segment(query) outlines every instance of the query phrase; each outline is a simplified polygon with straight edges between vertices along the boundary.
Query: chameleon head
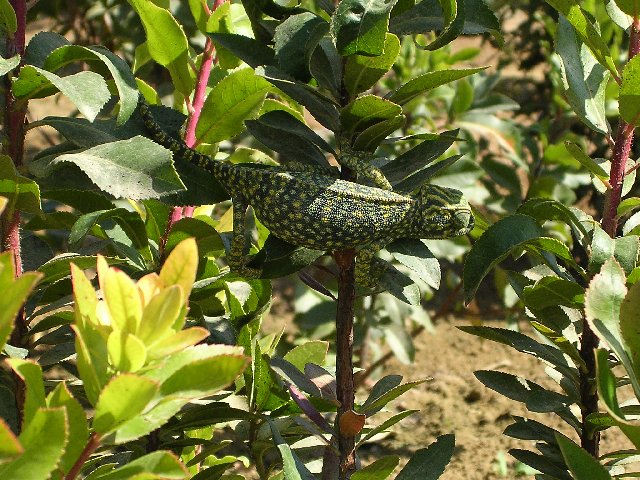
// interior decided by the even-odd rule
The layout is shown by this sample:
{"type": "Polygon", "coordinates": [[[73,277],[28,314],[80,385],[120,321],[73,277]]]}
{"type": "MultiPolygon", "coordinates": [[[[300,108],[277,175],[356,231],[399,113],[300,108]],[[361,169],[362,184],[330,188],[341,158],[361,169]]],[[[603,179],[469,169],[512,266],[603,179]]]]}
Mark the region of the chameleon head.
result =
{"type": "Polygon", "coordinates": [[[470,205],[459,190],[432,185],[425,185],[420,189],[418,199],[419,217],[416,227],[418,227],[418,237],[426,239],[442,239],[466,234],[474,227],[474,219],[470,205]]]}

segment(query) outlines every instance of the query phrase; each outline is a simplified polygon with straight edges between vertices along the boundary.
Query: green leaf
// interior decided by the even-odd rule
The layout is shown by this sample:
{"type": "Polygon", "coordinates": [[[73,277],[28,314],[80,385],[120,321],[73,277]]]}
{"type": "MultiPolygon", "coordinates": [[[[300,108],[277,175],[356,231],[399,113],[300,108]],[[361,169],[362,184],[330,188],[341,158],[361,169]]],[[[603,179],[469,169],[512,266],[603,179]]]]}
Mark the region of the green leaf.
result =
{"type": "Polygon", "coordinates": [[[247,366],[247,357],[239,354],[228,354],[226,355],[218,355],[193,361],[181,368],[161,384],[161,392],[163,396],[173,395],[185,398],[202,398],[216,393],[233,382],[247,366]]]}
{"type": "Polygon", "coordinates": [[[158,392],[160,387],[157,382],[147,378],[130,374],[122,374],[113,378],[104,388],[100,394],[93,419],[92,426],[97,433],[104,435],[117,429],[120,425],[143,412],[158,392]]]}
{"type": "Polygon", "coordinates": [[[604,467],[591,455],[585,450],[577,445],[562,434],[556,433],[555,437],[567,465],[575,480],[610,480],[612,478],[604,467]]]}
{"type": "Polygon", "coordinates": [[[455,446],[455,436],[452,434],[440,435],[437,440],[428,447],[415,452],[407,464],[397,476],[395,480],[436,480],[442,475],[453,454],[455,446]]]}
{"type": "Polygon", "coordinates": [[[358,471],[354,473],[351,477],[352,480],[386,480],[392,474],[399,462],[399,457],[394,455],[389,455],[381,458],[377,460],[358,471]]]}
{"type": "Polygon", "coordinates": [[[623,237],[612,239],[600,226],[596,224],[593,231],[589,258],[589,270],[593,273],[598,272],[604,263],[613,256],[623,268],[626,273],[630,273],[636,266],[640,249],[640,238],[635,235],[630,235],[623,237]]]}
{"type": "Polygon", "coordinates": [[[379,123],[402,115],[402,108],[398,105],[392,102],[373,95],[365,95],[359,97],[343,108],[340,114],[341,122],[345,132],[353,134],[361,132],[371,126],[379,123]]]}
{"type": "Polygon", "coordinates": [[[428,248],[422,241],[413,239],[401,239],[394,242],[386,248],[394,257],[398,261],[416,273],[420,279],[436,290],[440,287],[441,273],[439,262],[428,248]]]}
{"type": "Polygon", "coordinates": [[[627,214],[640,206],[640,197],[630,197],[622,200],[618,206],[617,213],[617,217],[621,217],[627,214]]]}
{"type": "Polygon", "coordinates": [[[625,13],[633,17],[638,17],[640,14],[640,0],[615,0],[615,2],[620,9],[625,13]]]}
{"type": "Polygon", "coordinates": [[[53,51],[46,59],[43,68],[48,71],[53,72],[65,66],[70,63],[83,61],[90,62],[100,61],[109,71],[114,81],[121,103],[117,118],[116,125],[119,126],[125,123],[134,111],[137,105],[139,95],[134,76],[126,62],[118,56],[102,46],[94,46],[86,47],[75,45],[65,45],[53,51]]]}
{"type": "Polygon", "coordinates": [[[632,23],[634,19],[629,15],[625,14],[618,6],[615,0],[605,0],[605,7],[608,14],[615,24],[624,30],[628,30],[632,23]]]}
{"type": "Polygon", "coordinates": [[[367,432],[358,442],[358,446],[362,444],[379,433],[386,431],[387,429],[401,421],[414,413],[418,412],[418,410],[405,410],[387,419],[383,423],[367,432]]]}
{"type": "Polygon", "coordinates": [[[95,72],[85,71],[63,77],[31,65],[25,65],[20,71],[18,78],[14,80],[12,90],[16,98],[23,100],[35,98],[42,98],[59,91],[69,98],[83,115],[90,121],[94,120],[110,98],[110,94],[105,79],[95,72]]]}
{"type": "Polygon", "coordinates": [[[608,46],[601,36],[597,29],[580,6],[578,0],[546,0],[549,4],[567,18],[568,22],[573,26],[577,35],[589,48],[598,62],[605,67],[615,76],[617,76],[617,67],[608,46]]]}
{"type": "Polygon", "coordinates": [[[317,81],[319,86],[328,90],[334,98],[340,97],[340,87],[342,79],[342,59],[336,49],[331,39],[324,37],[319,43],[312,55],[309,66],[311,74],[317,81]]]}
{"type": "Polygon", "coordinates": [[[353,148],[358,151],[364,151],[373,153],[386,138],[392,133],[404,126],[406,119],[406,117],[402,114],[377,123],[366,128],[357,136],[353,143],[353,148]]]}
{"type": "Polygon", "coordinates": [[[482,280],[496,264],[503,260],[510,253],[529,241],[543,236],[544,232],[535,219],[527,215],[515,214],[500,220],[486,230],[474,245],[467,257],[464,268],[463,276],[465,303],[470,302],[482,280]]]}
{"type": "Polygon", "coordinates": [[[311,474],[304,464],[293,451],[289,445],[284,440],[280,434],[274,422],[268,420],[272,433],[274,441],[282,457],[283,463],[283,469],[286,480],[315,480],[315,476],[311,474]]]}
{"type": "Polygon", "coordinates": [[[397,36],[387,33],[385,37],[384,50],[380,56],[351,55],[347,59],[344,72],[344,84],[348,92],[353,96],[365,91],[374,86],[380,78],[386,74],[394,64],[400,50],[400,42],[397,36]]]}
{"type": "Polygon", "coordinates": [[[136,199],[157,198],[164,194],[184,189],[184,185],[176,173],[171,158],[171,152],[143,136],[137,136],[130,139],[104,144],[76,153],[60,155],[52,161],[47,173],[59,163],[68,162],[75,164],[102,190],[116,197],[136,199]]]}
{"type": "Polygon", "coordinates": [[[41,213],[41,207],[40,190],[38,186],[34,181],[19,175],[10,157],[4,155],[0,155],[0,195],[8,200],[7,207],[9,211],[18,210],[36,215],[41,213]]]}
{"type": "MultiPolygon", "coordinates": [[[[16,55],[8,59],[0,57],[0,77],[5,75],[14,69],[19,65],[21,60],[20,55],[16,55]]],[[[9,0],[0,0],[0,9],[3,2],[7,2],[9,0]]]]}
{"type": "Polygon", "coordinates": [[[413,388],[427,381],[427,379],[409,382],[395,386],[385,391],[378,396],[373,397],[374,393],[373,391],[365,403],[359,410],[360,413],[370,416],[376,413],[386,406],[387,404],[413,388]]]}
{"type": "Polygon", "coordinates": [[[93,480],[148,480],[157,479],[178,480],[191,478],[190,473],[178,458],[168,451],[156,451],[143,456],[127,463],[114,471],[104,474],[92,479],[93,480]]]}
{"type": "MultiPolygon", "coordinates": [[[[96,268],[96,257],[81,255],[74,253],[63,253],[50,260],[37,269],[43,274],[42,283],[51,283],[70,276],[70,264],[73,263],[81,269],[96,268]]],[[[104,257],[110,265],[115,265],[123,263],[123,259],[104,257]]]]}
{"type": "Polygon", "coordinates": [[[525,287],[521,298],[529,308],[541,309],[546,308],[551,306],[560,305],[572,308],[582,308],[584,301],[584,288],[575,282],[563,279],[553,276],[546,276],[535,282],[534,285],[525,287]]]}
{"type": "MultiPolygon", "coordinates": [[[[607,133],[609,129],[605,109],[606,86],[609,78],[609,73],[605,67],[599,63],[590,49],[585,44],[565,17],[560,16],[556,38],[556,47],[560,60],[563,85],[566,92],[566,97],[574,111],[588,127],[600,133],[607,133]]],[[[589,165],[583,164],[591,171],[589,165]]]]}
{"type": "Polygon", "coordinates": [[[484,70],[488,67],[479,67],[467,69],[457,69],[433,71],[419,76],[412,79],[387,95],[386,98],[400,105],[404,105],[421,94],[438,87],[474,74],[484,70]]]}
{"type": "Polygon", "coordinates": [[[307,363],[312,363],[316,365],[323,365],[325,361],[329,346],[328,342],[320,340],[311,340],[295,347],[286,353],[283,358],[300,370],[302,372],[304,372],[304,368],[307,363]]]}
{"type": "Polygon", "coordinates": [[[602,167],[582,151],[580,147],[574,143],[567,141],[566,140],[565,145],[570,154],[593,175],[597,177],[602,181],[609,181],[609,173],[605,171],[602,167]]]}
{"type": "Polygon", "coordinates": [[[372,56],[379,56],[384,52],[385,36],[388,30],[389,14],[397,0],[343,0],[339,4],[331,20],[331,33],[338,51],[343,57],[356,54],[372,56]]]}
{"type": "Polygon", "coordinates": [[[189,68],[188,42],[185,34],[181,26],[169,11],[156,5],[152,2],[144,0],[128,0],[139,15],[146,33],[146,41],[150,55],[156,62],[169,70],[175,88],[185,96],[191,95],[194,85],[194,80],[191,75],[189,68]]]}
{"type": "Polygon", "coordinates": [[[210,143],[215,143],[233,138],[243,130],[243,122],[248,119],[254,118],[258,113],[266,95],[272,87],[268,82],[254,73],[252,69],[242,69],[232,73],[221,80],[210,92],[204,104],[196,130],[196,135],[201,142],[210,143]]]}
{"type": "Polygon", "coordinates": [[[242,35],[230,33],[210,33],[209,36],[217,47],[221,46],[229,51],[253,68],[260,66],[269,65],[273,64],[275,53],[273,49],[261,42],[249,37],[242,35]]]}
{"type": "Polygon", "coordinates": [[[264,78],[287,95],[308,109],[309,113],[321,124],[325,127],[334,132],[338,130],[340,126],[338,109],[334,101],[320,93],[318,90],[304,83],[296,81],[274,67],[261,67],[256,69],[256,73],[264,78]]]}
{"type": "MultiPolygon", "coordinates": [[[[619,321],[620,336],[630,357],[636,376],[640,371],[640,332],[638,329],[638,312],[640,312],[640,283],[634,283],[629,290],[620,306],[619,321]]],[[[634,374],[629,371],[629,375],[634,374]]]]}
{"type": "Polygon", "coordinates": [[[322,17],[310,12],[306,12],[290,16],[276,27],[273,38],[275,51],[275,58],[282,71],[302,81],[310,80],[309,64],[312,53],[320,40],[329,29],[329,25],[322,17]]]}
{"type": "Polygon", "coordinates": [[[620,265],[613,257],[604,263],[599,273],[593,277],[585,294],[585,314],[588,322],[598,337],[607,343],[618,357],[627,371],[636,396],[640,398],[640,377],[635,370],[630,350],[621,332],[620,317],[620,309],[627,292],[624,272],[620,265]]]}
{"type": "Polygon", "coordinates": [[[24,401],[23,412],[22,416],[24,425],[28,425],[34,417],[39,409],[46,406],[44,386],[41,367],[32,360],[23,360],[15,358],[6,360],[14,371],[16,375],[20,377],[26,386],[26,393],[24,401]]]}
{"type": "Polygon", "coordinates": [[[52,472],[56,469],[63,454],[68,435],[67,430],[67,419],[64,407],[47,409],[41,408],[36,411],[34,416],[24,428],[19,437],[20,442],[24,449],[24,453],[16,459],[0,466],[0,474],[5,478],[13,480],[45,480],[51,478],[52,472]]]}
{"type": "Polygon", "coordinates": [[[66,411],[68,430],[68,441],[65,448],[65,452],[60,461],[60,468],[67,474],[78,458],[86,445],[88,437],[88,428],[86,414],[80,403],[71,394],[64,383],[59,383],[53,391],[51,391],[47,397],[47,406],[51,408],[54,407],[64,407],[66,411]]]}
{"type": "Polygon", "coordinates": [[[636,126],[640,126],[640,57],[633,57],[624,67],[621,88],[620,86],[619,103],[620,115],[626,122],[636,126]]]}
{"type": "Polygon", "coordinates": [[[15,12],[9,0],[0,0],[0,25],[7,33],[12,34],[16,33],[17,27],[17,20],[15,12]]]}
{"type": "MultiPolygon", "coordinates": [[[[308,127],[287,112],[276,110],[265,114],[256,120],[249,120],[245,122],[248,131],[261,143],[282,155],[286,159],[305,164],[317,165],[330,168],[330,165],[326,159],[324,153],[319,149],[320,145],[324,148],[325,142],[319,137],[308,127]]],[[[327,145],[329,151],[333,150],[327,145]]]]}

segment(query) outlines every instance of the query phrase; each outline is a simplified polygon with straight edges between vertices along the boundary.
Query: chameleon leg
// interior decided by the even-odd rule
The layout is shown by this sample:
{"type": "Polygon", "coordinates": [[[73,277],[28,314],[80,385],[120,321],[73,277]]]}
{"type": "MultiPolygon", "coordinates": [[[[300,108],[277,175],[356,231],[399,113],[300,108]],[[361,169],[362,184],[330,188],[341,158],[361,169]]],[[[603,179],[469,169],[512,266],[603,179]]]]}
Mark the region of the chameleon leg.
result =
{"type": "Polygon", "coordinates": [[[381,171],[380,169],[370,164],[368,155],[364,153],[357,153],[344,153],[339,159],[340,165],[350,168],[360,175],[371,180],[374,184],[377,187],[384,190],[392,190],[392,186],[381,171]]]}
{"type": "Polygon", "coordinates": [[[237,273],[242,276],[255,278],[258,277],[260,272],[254,268],[247,267],[246,264],[248,260],[248,247],[245,235],[245,221],[248,204],[244,198],[238,196],[233,198],[233,234],[230,249],[227,255],[227,260],[232,271],[237,273]]]}
{"type": "Polygon", "coordinates": [[[386,270],[386,262],[374,256],[384,245],[378,244],[373,245],[369,245],[358,251],[356,259],[355,274],[356,282],[360,285],[370,288],[376,288],[380,279],[384,274],[386,270]]]}

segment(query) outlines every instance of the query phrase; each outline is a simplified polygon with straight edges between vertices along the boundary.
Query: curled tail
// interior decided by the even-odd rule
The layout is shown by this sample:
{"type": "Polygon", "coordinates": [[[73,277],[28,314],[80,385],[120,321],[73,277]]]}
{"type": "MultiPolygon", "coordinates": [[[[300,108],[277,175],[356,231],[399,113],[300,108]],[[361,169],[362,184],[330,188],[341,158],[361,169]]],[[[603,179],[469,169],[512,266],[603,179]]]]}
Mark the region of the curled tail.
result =
{"type": "Polygon", "coordinates": [[[152,140],[173,152],[176,157],[183,159],[208,171],[218,179],[228,167],[222,163],[214,160],[210,157],[199,152],[189,147],[183,142],[177,140],[165,132],[155,119],[142,95],[140,95],[138,109],[144,124],[152,140]]]}

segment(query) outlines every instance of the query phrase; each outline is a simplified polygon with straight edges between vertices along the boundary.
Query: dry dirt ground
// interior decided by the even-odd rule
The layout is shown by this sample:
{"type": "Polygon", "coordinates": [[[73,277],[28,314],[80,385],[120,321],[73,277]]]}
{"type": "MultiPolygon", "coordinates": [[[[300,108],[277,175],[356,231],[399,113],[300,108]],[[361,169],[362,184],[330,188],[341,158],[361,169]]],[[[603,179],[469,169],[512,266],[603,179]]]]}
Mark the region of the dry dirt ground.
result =
{"type": "MultiPolygon", "coordinates": [[[[512,401],[485,387],[473,375],[474,370],[495,369],[521,376],[551,388],[554,384],[544,372],[544,366],[534,357],[516,352],[512,349],[462,332],[456,326],[469,325],[464,319],[438,323],[434,334],[424,333],[417,339],[416,364],[408,366],[393,361],[386,366],[386,373],[402,374],[407,381],[428,377],[432,379],[404,395],[393,406],[397,409],[419,409],[421,413],[416,413],[394,428],[394,434],[368,450],[372,456],[396,453],[406,458],[414,451],[432,443],[438,435],[454,432],[456,437],[456,450],[452,461],[440,479],[449,480],[530,479],[534,476],[518,473],[516,462],[506,452],[511,448],[533,449],[533,442],[519,441],[502,435],[502,431],[510,424],[513,415],[530,417],[561,430],[568,435],[572,434],[557,417],[528,414],[523,404],[512,401]],[[506,464],[506,468],[499,469],[500,457],[506,464]]],[[[615,448],[632,448],[620,436],[607,432],[603,432],[602,453],[615,448]]],[[[500,322],[490,322],[491,326],[505,326],[500,322]]]]}

